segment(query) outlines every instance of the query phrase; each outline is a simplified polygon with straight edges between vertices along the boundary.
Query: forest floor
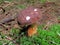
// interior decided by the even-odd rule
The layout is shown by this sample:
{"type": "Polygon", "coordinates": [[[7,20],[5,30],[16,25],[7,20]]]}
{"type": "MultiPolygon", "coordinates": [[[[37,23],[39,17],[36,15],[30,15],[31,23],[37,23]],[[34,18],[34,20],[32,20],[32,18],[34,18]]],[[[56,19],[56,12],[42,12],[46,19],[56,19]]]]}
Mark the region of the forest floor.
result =
{"type": "Polygon", "coordinates": [[[60,45],[60,0],[0,0],[0,45],[60,45]],[[22,34],[20,29],[22,28],[18,25],[16,16],[19,11],[25,9],[27,7],[30,6],[34,6],[43,10],[43,14],[47,15],[45,14],[47,14],[51,15],[52,19],[49,19],[55,21],[50,23],[53,23],[50,27],[48,23],[47,29],[48,28],[47,30],[43,29],[47,24],[45,21],[50,22],[49,21],[48,19],[44,20],[44,19],[43,17],[43,22],[40,22],[45,25],[42,25],[38,26],[38,31],[36,32],[39,32],[35,35],[31,37],[27,37],[24,33],[23,31],[22,34]],[[56,20],[57,18],[57,22],[56,20]],[[13,20],[10,20],[11,19],[13,20]],[[8,20],[10,21],[7,21],[8,20]]]}

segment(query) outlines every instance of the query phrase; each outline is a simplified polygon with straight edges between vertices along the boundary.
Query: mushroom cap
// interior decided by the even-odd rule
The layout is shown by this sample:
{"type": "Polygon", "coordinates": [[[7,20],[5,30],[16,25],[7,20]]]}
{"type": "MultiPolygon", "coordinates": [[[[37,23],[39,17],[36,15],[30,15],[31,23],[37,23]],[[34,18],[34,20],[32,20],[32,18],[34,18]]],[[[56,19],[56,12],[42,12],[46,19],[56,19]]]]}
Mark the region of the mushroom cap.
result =
{"type": "Polygon", "coordinates": [[[34,7],[30,6],[32,7],[27,7],[27,8],[19,12],[18,17],[17,19],[20,24],[23,25],[30,25],[37,22],[38,21],[39,21],[42,16],[42,13],[39,8],[34,7]]]}

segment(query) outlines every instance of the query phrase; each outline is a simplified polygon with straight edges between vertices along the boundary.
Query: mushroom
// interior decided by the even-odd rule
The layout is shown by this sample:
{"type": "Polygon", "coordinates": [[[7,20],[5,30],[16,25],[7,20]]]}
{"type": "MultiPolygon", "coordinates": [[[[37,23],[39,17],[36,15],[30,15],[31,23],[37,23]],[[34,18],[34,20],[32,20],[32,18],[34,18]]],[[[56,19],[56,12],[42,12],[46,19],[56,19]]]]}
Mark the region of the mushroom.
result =
{"type": "Polygon", "coordinates": [[[30,25],[38,22],[42,16],[42,13],[39,8],[33,7],[29,7],[25,9],[21,11],[20,11],[17,17],[19,17],[17,19],[21,26],[22,25],[30,25]]]}
{"type": "Polygon", "coordinates": [[[19,24],[24,26],[27,25],[27,26],[31,25],[28,29],[27,34],[28,32],[28,36],[32,36],[32,35],[36,34],[37,30],[38,29],[34,29],[38,27],[36,26],[37,22],[42,18],[42,13],[40,9],[35,7],[27,7],[27,8],[19,12],[18,17],[17,15],[17,19],[19,23],[19,24]],[[34,25],[34,26],[33,27],[33,25],[34,25]]]}

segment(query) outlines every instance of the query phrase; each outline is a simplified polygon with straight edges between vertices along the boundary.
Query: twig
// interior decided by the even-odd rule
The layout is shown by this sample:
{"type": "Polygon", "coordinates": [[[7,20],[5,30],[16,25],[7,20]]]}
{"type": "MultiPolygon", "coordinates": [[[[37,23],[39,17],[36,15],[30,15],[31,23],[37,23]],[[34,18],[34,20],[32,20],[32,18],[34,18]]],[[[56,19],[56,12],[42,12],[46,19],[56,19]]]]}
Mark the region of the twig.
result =
{"type": "Polygon", "coordinates": [[[47,30],[50,25],[51,25],[53,24],[49,21],[44,27],[43,29],[47,30]]]}

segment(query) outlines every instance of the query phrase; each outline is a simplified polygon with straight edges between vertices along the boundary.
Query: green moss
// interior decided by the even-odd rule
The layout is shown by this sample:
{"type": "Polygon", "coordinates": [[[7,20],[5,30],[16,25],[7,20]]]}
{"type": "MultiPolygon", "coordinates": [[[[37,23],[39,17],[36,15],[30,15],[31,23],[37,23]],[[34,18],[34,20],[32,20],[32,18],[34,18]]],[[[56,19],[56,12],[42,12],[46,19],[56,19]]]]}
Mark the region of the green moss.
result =
{"type": "Polygon", "coordinates": [[[31,37],[26,37],[26,36],[21,37],[20,42],[22,45],[27,45],[28,43],[29,45],[35,44],[35,45],[38,45],[39,44],[39,45],[59,45],[60,44],[60,38],[59,39],[60,35],[57,34],[57,32],[59,32],[59,34],[60,34],[60,24],[54,24],[54,25],[52,25],[48,30],[43,30],[41,28],[38,27],[38,34],[34,36],[31,37]],[[23,42],[25,42],[23,43],[23,42]],[[25,44],[24,44],[25,43],[25,44]],[[30,43],[30,44],[29,43],[30,43]]]}

